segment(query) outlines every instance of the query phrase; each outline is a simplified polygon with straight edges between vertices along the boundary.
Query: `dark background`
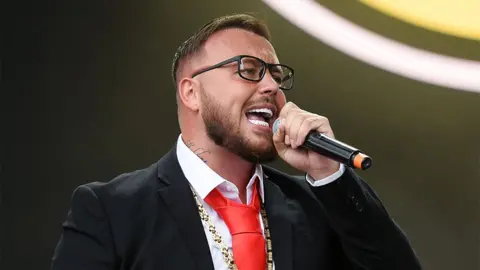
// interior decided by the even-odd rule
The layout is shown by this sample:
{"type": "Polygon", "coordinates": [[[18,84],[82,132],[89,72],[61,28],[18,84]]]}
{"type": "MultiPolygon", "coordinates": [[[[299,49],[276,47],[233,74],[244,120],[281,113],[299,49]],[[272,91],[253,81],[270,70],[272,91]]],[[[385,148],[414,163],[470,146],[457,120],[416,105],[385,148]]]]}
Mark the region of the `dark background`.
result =
{"type": "MultiPolygon", "coordinates": [[[[304,109],[329,117],[337,138],[366,151],[375,161],[369,172],[359,172],[377,191],[392,215],[409,237],[425,269],[440,270],[479,270],[479,246],[480,208],[478,192],[480,185],[480,95],[438,87],[414,81],[371,67],[319,42],[292,25],[259,1],[165,1],[106,1],[18,2],[10,9],[4,9],[4,21],[2,78],[1,183],[2,231],[1,240],[1,269],[48,269],[53,252],[61,232],[61,225],[68,210],[71,193],[76,186],[90,181],[107,181],[121,173],[145,167],[156,161],[173,146],[179,133],[173,87],[170,78],[171,61],[176,47],[206,21],[214,17],[236,12],[256,12],[267,21],[273,35],[273,42],[281,61],[295,67],[297,76],[295,89],[286,96],[304,109]]],[[[424,30],[388,17],[353,1],[332,1],[321,2],[339,14],[365,27],[390,38],[421,48],[480,61],[480,44],[476,41],[461,39],[424,30]]],[[[296,173],[280,161],[275,166],[292,173],[296,173]]]]}

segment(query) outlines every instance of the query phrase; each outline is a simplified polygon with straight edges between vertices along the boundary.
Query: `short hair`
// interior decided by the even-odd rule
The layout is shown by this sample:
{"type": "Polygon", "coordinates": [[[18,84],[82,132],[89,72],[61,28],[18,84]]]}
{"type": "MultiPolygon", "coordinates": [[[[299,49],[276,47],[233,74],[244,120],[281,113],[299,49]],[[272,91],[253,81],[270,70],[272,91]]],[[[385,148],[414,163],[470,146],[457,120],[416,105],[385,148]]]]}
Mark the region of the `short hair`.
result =
{"type": "Polygon", "coordinates": [[[205,24],[199,29],[189,38],[180,45],[177,49],[173,59],[171,74],[175,88],[177,88],[177,74],[181,65],[183,60],[194,55],[199,52],[204,44],[212,34],[225,29],[236,28],[245,30],[261,36],[270,41],[270,33],[266,24],[261,20],[249,14],[241,13],[243,14],[236,14],[228,15],[216,18],[205,24]]]}

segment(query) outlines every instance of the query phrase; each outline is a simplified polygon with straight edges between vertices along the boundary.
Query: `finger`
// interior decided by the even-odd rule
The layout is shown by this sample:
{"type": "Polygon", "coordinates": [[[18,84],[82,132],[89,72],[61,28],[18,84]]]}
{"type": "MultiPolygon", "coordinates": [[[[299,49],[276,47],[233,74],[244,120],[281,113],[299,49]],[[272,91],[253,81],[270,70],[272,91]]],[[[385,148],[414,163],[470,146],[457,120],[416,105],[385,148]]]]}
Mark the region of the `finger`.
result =
{"type": "Polygon", "coordinates": [[[280,111],[279,116],[277,117],[281,118],[286,119],[291,110],[299,109],[299,107],[295,104],[294,103],[289,101],[289,102],[286,103],[280,111]]]}
{"type": "Polygon", "coordinates": [[[283,123],[285,130],[285,144],[289,146],[292,146],[292,136],[290,133],[290,126],[292,122],[294,117],[297,113],[291,110],[285,114],[286,118],[283,118],[283,123]]]}
{"type": "Polygon", "coordinates": [[[291,109],[287,112],[284,124],[285,126],[285,133],[289,138],[289,143],[290,147],[293,147],[294,146],[295,136],[297,134],[294,134],[292,126],[293,125],[296,119],[298,122],[298,116],[300,112],[300,110],[296,109],[292,108],[294,109],[291,109]]]}
{"type": "Polygon", "coordinates": [[[295,148],[303,144],[305,138],[310,130],[316,128],[314,125],[315,120],[316,116],[314,114],[308,113],[303,113],[301,117],[298,118],[303,120],[297,122],[296,120],[294,124],[292,124],[293,131],[296,135],[295,136],[295,148]]]}
{"type": "Polygon", "coordinates": [[[318,116],[320,117],[321,124],[317,127],[313,127],[313,129],[321,133],[322,133],[331,138],[334,138],[334,134],[329,121],[328,118],[322,116],[318,116]]]}
{"type": "Polygon", "coordinates": [[[285,122],[286,134],[290,137],[291,143],[292,148],[296,148],[298,145],[297,146],[298,136],[298,130],[302,124],[303,122],[310,114],[298,109],[299,110],[293,110],[289,113],[287,118],[285,122]]]}
{"type": "MultiPolygon", "coordinates": [[[[319,127],[326,126],[328,126],[328,122],[325,117],[320,117],[316,115],[310,115],[312,116],[306,118],[302,123],[302,124],[298,129],[297,137],[297,141],[296,143],[301,146],[304,142],[308,134],[313,130],[323,130],[319,127]]],[[[324,127],[323,129],[328,129],[324,127]]]]}
{"type": "Polygon", "coordinates": [[[286,146],[290,146],[291,145],[291,141],[289,136],[287,135],[285,135],[285,137],[284,141],[286,146]]]}
{"type": "Polygon", "coordinates": [[[285,142],[285,128],[283,118],[278,125],[277,130],[273,135],[273,142],[276,149],[279,154],[283,154],[283,152],[285,152],[288,147],[285,142]]]}

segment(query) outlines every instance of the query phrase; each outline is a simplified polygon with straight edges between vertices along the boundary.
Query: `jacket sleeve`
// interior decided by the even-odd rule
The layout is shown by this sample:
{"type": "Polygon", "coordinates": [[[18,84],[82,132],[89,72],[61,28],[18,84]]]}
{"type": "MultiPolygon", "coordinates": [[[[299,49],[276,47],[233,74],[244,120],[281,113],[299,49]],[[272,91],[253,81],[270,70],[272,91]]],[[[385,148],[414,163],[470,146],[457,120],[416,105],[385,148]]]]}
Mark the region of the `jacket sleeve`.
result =
{"type": "Polygon", "coordinates": [[[382,203],[371,187],[348,167],[341,177],[326,185],[318,187],[309,186],[323,206],[332,227],[338,234],[343,248],[347,256],[357,269],[414,270],[421,269],[420,263],[404,233],[389,215],[382,203]]]}
{"type": "Polygon", "coordinates": [[[78,270],[82,269],[97,270],[111,270],[116,269],[116,254],[109,222],[102,205],[95,193],[87,186],[83,185],[78,187],[73,193],[71,203],[71,207],[63,226],[63,231],[54,253],[51,268],[53,270],[78,270]]]}

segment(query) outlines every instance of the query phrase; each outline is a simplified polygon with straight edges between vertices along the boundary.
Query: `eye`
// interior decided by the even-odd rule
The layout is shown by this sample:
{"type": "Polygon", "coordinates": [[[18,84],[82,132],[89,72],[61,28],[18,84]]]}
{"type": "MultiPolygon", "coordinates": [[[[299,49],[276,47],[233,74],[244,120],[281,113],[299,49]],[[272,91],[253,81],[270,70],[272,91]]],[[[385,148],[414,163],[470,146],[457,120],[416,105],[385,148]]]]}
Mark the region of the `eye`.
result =
{"type": "Polygon", "coordinates": [[[262,67],[248,63],[242,63],[239,67],[239,74],[244,78],[252,80],[257,80],[263,72],[262,67]]]}
{"type": "Polygon", "coordinates": [[[263,66],[262,64],[258,62],[258,60],[251,58],[244,58],[241,62],[239,68],[239,73],[243,76],[250,79],[258,79],[258,77],[262,74],[263,70],[263,66]]]}
{"type": "Polygon", "coordinates": [[[258,72],[256,68],[241,68],[240,71],[243,75],[254,75],[258,72]]]}
{"type": "Polygon", "coordinates": [[[272,74],[272,78],[278,83],[284,82],[283,81],[283,76],[282,76],[279,74],[272,74]]]}

